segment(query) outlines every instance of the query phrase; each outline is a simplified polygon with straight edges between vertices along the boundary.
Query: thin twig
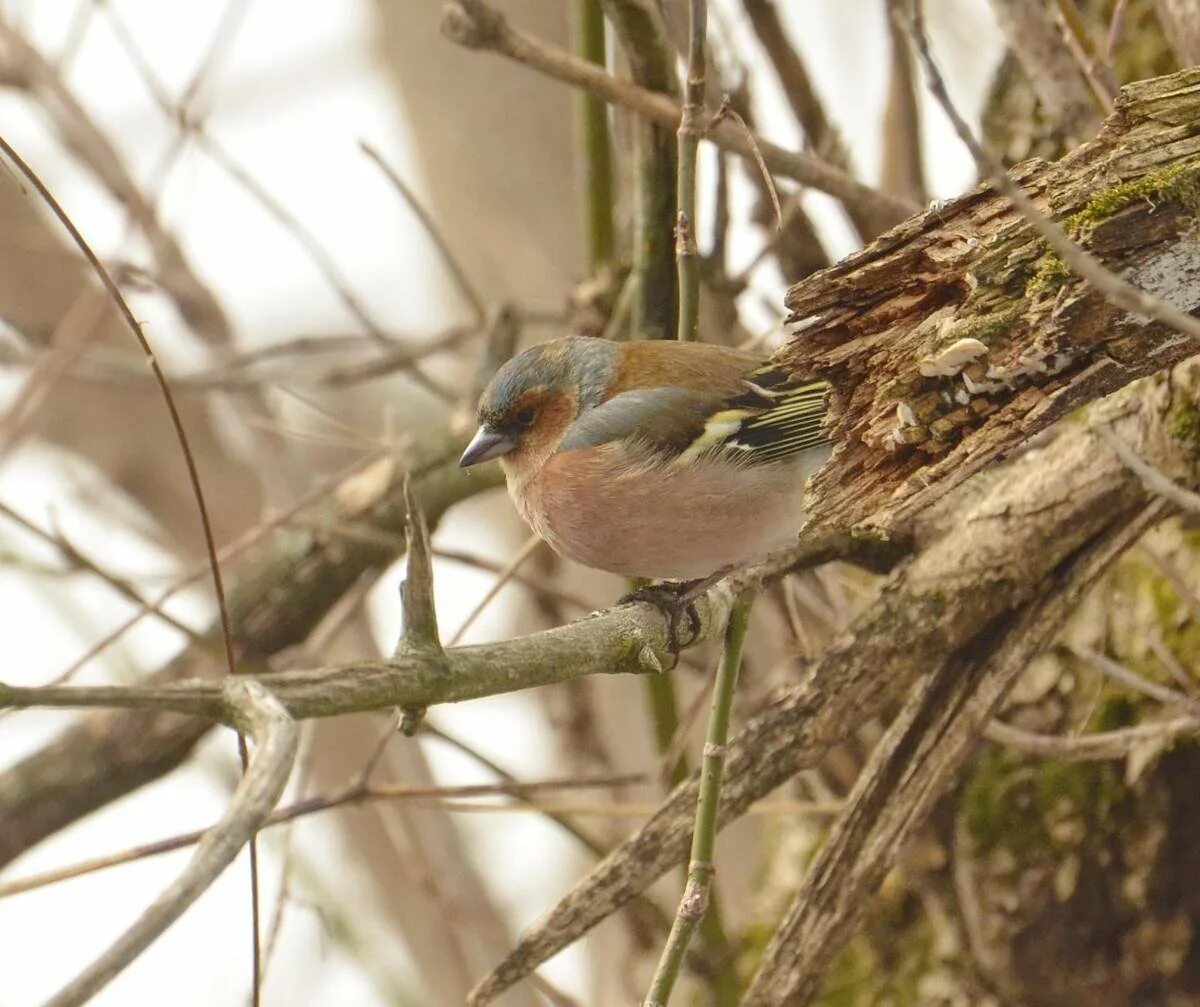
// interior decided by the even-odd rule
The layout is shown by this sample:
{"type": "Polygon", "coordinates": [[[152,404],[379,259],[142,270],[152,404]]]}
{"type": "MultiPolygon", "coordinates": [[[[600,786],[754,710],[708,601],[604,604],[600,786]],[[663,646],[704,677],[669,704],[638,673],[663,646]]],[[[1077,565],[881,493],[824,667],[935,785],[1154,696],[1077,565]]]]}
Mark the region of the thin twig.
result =
{"type": "Polygon", "coordinates": [[[531,535],[517,552],[500,571],[497,577],[486,593],[464,619],[449,641],[448,646],[456,646],[465,634],[501,591],[514,577],[527,560],[535,553],[542,541],[538,535],[531,535]]]}
{"type": "MultiPolygon", "coordinates": [[[[184,135],[193,137],[202,151],[240,186],[297,242],[332,291],[369,336],[378,344],[393,345],[394,340],[360,300],[334,258],[313,233],[262,183],[234,158],[230,152],[205,129],[201,120],[187,113],[185,106],[175,107],[171,102],[168,93],[154,73],[129,29],[109,3],[104,7],[117,40],[125,50],[151,96],[165,116],[177,124],[184,135]]],[[[432,394],[447,401],[447,392],[414,361],[409,361],[403,368],[414,380],[432,394]]]]}
{"type": "Polygon", "coordinates": [[[1167,558],[1143,542],[1139,544],[1139,550],[1150,562],[1171,584],[1180,599],[1188,609],[1193,620],[1200,623],[1200,599],[1197,595],[1196,590],[1167,558]]]}
{"type": "MultiPolygon", "coordinates": [[[[378,453],[373,453],[357,460],[319,485],[284,511],[250,529],[236,540],[219,551],[218,559],[223,562],[236,558],[258,543],[267,535],[293,520],[300,513],[336,491],[346,480],[378,461],[378,453]]],[[[47,685],[61,685],[69,680],[143,619],[159,610],[164,603],[202,578],[211,568],[204,562],[176,581],[94,644],[68,667],[49,681],[47,685]]]]}
{"type": "Polygon", "coordinates": [[[666,1007],[686,954],[691,935],[707,911],[712,880],[715,872],[714,855],[718,811],[731,712],[754,593],[747,590],[735,602],[726,631],[724,650],[717,674],[702,765],[698,805],[686,885],[673,926],[642,1007],[666,1007]]]}
{"type": "Polygon", "coordinates": [[[730,119],[743,134],[750,149],[751,155],[763,184],[763,188],[770,200],[775,214],[776,233],[782,232],[784,225],[784,216],[776,185],[758,144],[758,140],[743,116],[732,104],[729,96],[725,96],[714,121],[726,118],[730,119]]]}
{"type": "MultiPolygon", "coordinates": [[[[315,814],[347,806],[387,800],[424,800],[451,801],[474,797],[509,796],[528,801],[536,794],[575,789],[601,788],[647,783],[644,774],[629,774],[591,778],[524,781],[510,779],[498,783],[445,787],[417,787],[401,784],[371,783],[360,774],[358,779],[342,791],[305,798],[273,811],[262,824],[263,828],[287,823],[315,814]]],[[[59,868],[0,883],[0,898],[4,898],[117,866],[185,848],[199,842],[210,830],[196,830],[59,868]]],[[[652,805],[637,805],[631,811],[642,816],[653,811],[652,805]]],[[[817,809],[822,813],[828,813],[827,809],[817,809]]]]}
{"type": "Polygon", "coordinates": [[[188,866],[121,937],[81,973],[48,1001],[46,1007],[72,1007],[84,1004],[136,958],[181,915],[215,880],[266,822],[287,781],[297,748],[297,726],[264,688],[253,680],[230,678],[223,683],[224,700],[243,735],[248,734],[255,739],[255,751],[224,815],[218,824],[204,834],[188,866]]]}
{"type": "Polygon", "coordinates": [[[1158,629],[1155,627],[1146,633],[1146,643],[1168,672],[1184,692],[1196,699],[1197,687],[1196,681],[1192,678],[1176,656],[1166,644],[1158,629]]]}
{"type": "Polygon", "coordinates": [[[160,606],[146,600],[129,581],[105,570],[94,561],[82,553],[60,532],[52,533],[43,529],[4,503],[0,501],[0,513],[44,542],[57,549],[64,558],[75,567],[89,572],[108,585],[119,594],[136,605],[147,608],[167,625],[178,631],[194,644],[202,642],[201,634],[165,611],[160,606]]]}
{"type": "Polygon", "coordinates": [[[1140,724],[1130,727],[1069,737],[1030,732],[993,719],[984,730],[984,735],[991,741],[1026,754],[1069,761],[1104,761],[1126,759],[1138,749],[1149,744],[1157,744],[1166,748],[1179,739],[1200,733],[1200,720],[1192,714],[1158,722],[1140,724]]]}
{"type": "MultiPolygon", "coordinates": [[[[533,577],[516,572],[512,576],[511,580],[544,600],[556,603],[569,605],[585,612],[595,611],[597,605],[582,597],[545,584],[533,577]]],[[[435,557],[499,575],[504,565],[464,551],[435,547],[432,552],[435,557]]]]}
{"type": "Polygon", "coordinates": [[[1194,717],[1200,717],[1200,702],[1176,690],[1152,681],[1133,672],[1118,662],[1104,654],[1089,648],[1076,648],[1071,652],[1098,670],[1111,680],[1130,689],[1166,705],[1177,706],[1187,711],[1194,717]]]}
{"type": "MultiPolygon", "coordinates": [[[[673,127],[681,120],[681,105],[669,97],[627,83],[532,36],[511,28],[504,17],[481,0],[454,0],[446,5],[442,29],[452,40],[468,48],[483,49],[509,57],[555,79],[593,92],[608,102],[625,107],[654,122],[673,127]]],[[[896,224],[920,208],[872,189],[811,154],[790,151],[757,137],[756,143],[771,172],[819,189],[844,202],[857,203],[885,226],[896,224]]],[[[754,157],[751,147],[733,124],[721,122],[706,133],[706,138],[720,147],[746,157],[754,157]]]]}
{"type": "Polygon", "coordinates": [[[1139,288],[1116,275],[1069,237],[1061,227],[1042,213],[995,159],[980,144],[951,101],[940,72],[930,52],[923,21],[923,0],[914,0],[913,15],[904,23],[925,69],[930,90],[953,125],[958,136],[971,152],[978,171],[1012,202],[1017,211],[1031,224],[1076,275],[1089,282],[1113,304],[1129,312],[1163,324],[1194,340],[1200,340],[1200,321],[1169,303],[1139,288]]]}
{"type": "Polygon", "coordinates": [[[434,244],[460,292],[472,309],[476,323],[482,323],[487,313],[486,302],[470,281],[466,270],[454,255],[445,237],[436,223],[412,190],[396,171],[368,141],[360,141],[360,148],[380,169],[408,206],[434,244]]]}
{"type": "Polygon", "coordinates": [[[1200,513],[1200,495],[1180,486],[1142,459],[1131,447],[1118,437],[1106,423],[1097,419],[1090,425],[1112,449],[1122,463],[1137,476],[1148,491],[1161,497],[1185,511],[1193,513],[1200,513]]]}
{"type": "Polygon", "coordinates": [[[677,338],[681,341],[695,341],[698,335],[699,307],[699,257],[696,208],[696,177],[698,144],[702,132],[701,119],[704,109],[706,74],[705,54],[707,21],[707,0],[689,0],[689,36],[688,59],[681,115],[677,133],[677,163],[678,167],[675,252],[678,278],[678,319],[677,338]]]}
{"type": "Polygon", "coordinates": [[[166,377],[140,325],[108,271],[42,180],[4,138],[0,136],[0,150],[17,168],[43,200],[68,233],[92,268],[140,346],[158,384],[172,423],[187,470],[192,492],[197,505],[217,601],[229,673],[236,673],[231,629],[214,536],[199,475],[186,431],[166,377]]]}

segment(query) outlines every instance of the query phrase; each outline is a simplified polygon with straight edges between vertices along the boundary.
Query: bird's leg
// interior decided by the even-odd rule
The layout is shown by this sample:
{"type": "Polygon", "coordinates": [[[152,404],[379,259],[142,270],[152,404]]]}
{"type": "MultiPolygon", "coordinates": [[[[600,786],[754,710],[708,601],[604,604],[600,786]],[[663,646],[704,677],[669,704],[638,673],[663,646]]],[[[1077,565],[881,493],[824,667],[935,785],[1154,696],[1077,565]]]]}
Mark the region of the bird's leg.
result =
{"type": "Polygon", "coordinates": [[[692,642],[700,632],[700,618],[695,606],[696,601],[729,572],[731,568],[723,568],[703,578],[687,581],[663,581],[646,585],[621,597],[617,604],[645,602],[657,608],[667,620],[669,652],[677,657],[680,651],[679,629],[682,618],[686,615],[690,634],[688,643],[692,642]]]}

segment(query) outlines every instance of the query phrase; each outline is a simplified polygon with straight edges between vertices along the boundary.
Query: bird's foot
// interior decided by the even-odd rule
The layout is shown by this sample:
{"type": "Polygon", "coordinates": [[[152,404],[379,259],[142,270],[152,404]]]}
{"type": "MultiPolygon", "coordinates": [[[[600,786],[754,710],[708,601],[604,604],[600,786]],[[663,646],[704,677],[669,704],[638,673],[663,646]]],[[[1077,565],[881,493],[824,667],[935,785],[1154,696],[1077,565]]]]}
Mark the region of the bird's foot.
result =
{"type": "Polygon", "coordinates": [[[679,632],[683,619],[687,619],[689,634],[687,641],[689,645],[697,639],[701,629],[701,622],[695,603],[711,586],[722,578],[728,571],[723,569],[707,577],[688,581],[665,581],[649,584],[627,594],[620,598],[618,604],[645,602],[657,608],[666,618],[668,630],[668,649],[673,656],[678,657],[681,647],[679,632]]]}

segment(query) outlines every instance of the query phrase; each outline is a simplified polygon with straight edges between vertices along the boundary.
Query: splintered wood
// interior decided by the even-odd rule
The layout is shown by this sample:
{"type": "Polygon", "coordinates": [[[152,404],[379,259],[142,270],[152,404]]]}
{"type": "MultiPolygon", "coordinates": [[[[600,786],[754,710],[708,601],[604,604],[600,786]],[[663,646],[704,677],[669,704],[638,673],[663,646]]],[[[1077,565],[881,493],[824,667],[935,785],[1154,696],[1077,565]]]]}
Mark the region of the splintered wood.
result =
{"type": "MultiPolygon", "coordinates": [[[[793,337],[777,356],[797,373],[827,378],[832,384],[830,425],[836,446],[833,457],[810,483],[811,519],[820,525],[870,527],[887,534],[903,534],[912,518],[982,467],[1001,459],[1071,410],[1200,351],[1189,338],[1116,307],[1071,271],[1006,199],[984,186],[958,199],[933,206],[847,259],[791,288],[786,300],[793,337]]],[[[1097,138],[1055,164],[1032,159],[1013,168],[1012,176],[1041,209],[1113,272],[1192,313],[1200,303],[1200,68],[1126,87],[1097,138]]]]}

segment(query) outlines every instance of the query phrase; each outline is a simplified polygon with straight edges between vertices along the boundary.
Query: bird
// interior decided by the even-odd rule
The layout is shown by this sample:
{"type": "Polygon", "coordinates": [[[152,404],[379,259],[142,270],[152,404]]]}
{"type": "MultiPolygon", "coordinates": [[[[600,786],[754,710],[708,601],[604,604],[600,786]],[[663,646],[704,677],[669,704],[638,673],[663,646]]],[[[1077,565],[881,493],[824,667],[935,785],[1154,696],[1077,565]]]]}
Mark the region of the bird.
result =
{"type": "MultiPolygon", "coordinates": [[[[825,421],[828,385],[822,380],[799,379],[757,354],[708,343],[669,341],[615,342],[596,337],[568,336],[532,346],[505,362],[482,391],[477,410],[478,428],[458,462],[464,468],[499,458],[513,502],[530,527],[559,554],[587,566],[635,578],[664,581],[677,600],[728,573],[793,543],[804,520],[803,498],[807,479],[830,453],[825,421]]],[[[636,592],[632,596],[663,606],[664,594],[636,592]]]]}

